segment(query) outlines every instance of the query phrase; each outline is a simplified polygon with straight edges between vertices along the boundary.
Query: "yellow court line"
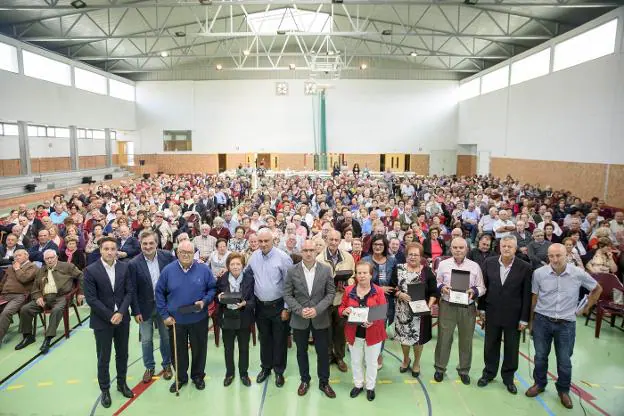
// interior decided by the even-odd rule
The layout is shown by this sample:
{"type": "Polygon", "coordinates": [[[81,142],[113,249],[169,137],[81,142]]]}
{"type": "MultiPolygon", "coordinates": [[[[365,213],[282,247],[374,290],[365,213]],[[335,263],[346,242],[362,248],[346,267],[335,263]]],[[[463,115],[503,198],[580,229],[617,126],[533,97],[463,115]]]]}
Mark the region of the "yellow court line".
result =
{"type": "Polygon", "coordinates": [[[72,379],[71,380],[67,380],[66,383],[69,384],[76,384],[80,383],[80,380],[72,379]]]}
{"type": "Polygon", "coordinates": [[[404,383],[407,384],[418,384],[418,381],[416,380],[411,380],[408,379],[404,380],[404,383]]]}
{"type": "Polygon", "coordinates": [[[329,382],[331,384],[337,384],[341,383],[341,379],[337,378],[338,379],[330,379],[329,382]]]}
{"type": "Polygon", "coordinates": [[[7,391],[10,391],[20,389],[24,387],[24,385],[12,385],[7,387],[7,391]]]}
{"type": "Polygon", "coordinates": [[[616,389],[620,389],[624,390],[624,386],[617,385],[613,387],[616,389]]]}
{"type": "Polygon", "coordinates": [[[43,382],[39,382],[37,385],[37,387],[47,387],[53,385],[53,382],[51,381],[47,381],[43,382]]]}
{"type": "Polygon", "coordinates": [[[377,384],[391,384],[394,382],[391,380],[379,380],[378,379],[377,384]]]}

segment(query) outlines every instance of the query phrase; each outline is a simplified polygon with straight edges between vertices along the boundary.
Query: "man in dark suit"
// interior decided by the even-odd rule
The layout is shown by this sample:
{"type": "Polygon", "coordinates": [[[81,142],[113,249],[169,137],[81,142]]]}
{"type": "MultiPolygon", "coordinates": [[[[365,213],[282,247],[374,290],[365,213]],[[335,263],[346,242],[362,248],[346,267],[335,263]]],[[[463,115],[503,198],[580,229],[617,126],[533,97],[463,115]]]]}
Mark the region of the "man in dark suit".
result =
{"type": "Polygon", "coordinates": [[[531,283],[532,269],[530,264],[516,257],[517,242],[515,236],[506,236],[500,239],[500,257],[490,257],[485,260],[482,267],[486,294],[479,300],[479,309],[483,311],[482,316],[485,322],[485,335],[484,358],[485,366],[482,376],[478,381],[478,387],[484,387],[496,377],[500,360],[500,351],[501,337],[504,337],[504,357],[501,372],[501,376],[508,391],[512,394],[517,394],[517,390],[514,384],[514,374],[518,368],[518,361],[520,334],[527,327],[530,315],[531,299],[531,283]]]}
{"type": "Polygon", "coordinates": [[[335,393],[329,384],[329,346],[330,308],[334,300],[335,290],[332,270],[327,266],[316,261],[315,243],[311,240],[306,240],[303,245],[302,252],[302,262],[291,268],[288,272],[285,280],[284,299],[292,313],[290,323],[297,348],[297,358],[301,380],[298,390],[299,397],[305,395],[309,389],[310,381],[308,354],[308,342],[311,331],[317,355],[317,369],[319,380],[319,388],[328,398],[336,398],[335,393]]]}
{"type": "Polygon", "coordinates": [[[37,236],[39,231],[45,228],[45,227],[40,219],[36,218],[36,211],[32,208],[27,210],[26,215],[28,222],[29,230],[29,234],[33,239],[37,236]]]}
{"type": "Polygon", "coordinates": [[[24,246],[17,244],[18,238],[15,234],[9,233],[6,239],[6,244],[0,244],[0,267],[8,267],[13,263],[14,259],[14,252],[20,249],[25,250],[24,246]]]}
{"type": "Polygon", "coordinates": [[[111,237],[104,237],[98,242],[102,260],[94,262],[84,270],[84,287],[85,297],[91,309],[90,326],[94,331],[98,361],[98,382],[102,392],[101,397],[102,406],[106,408],[111,407],[109,365],[113,340],[115,345],[117,380],[117,389],[125,398],[131,398],[135,396],[126,383],[127,364],[128,360],[129,318],[128,310],[133,298],[133,286],[131,278],[128,272],[128,264],[117,261],[117,241],[111,237]]]}
{"type": "Polygon", "coordinates": [[[57,245],[52,241],[50,239],[49,231],[44,229],[44,230],[39,231],[38,238],[38,244],[34,245],[28,250],[29,256],[29,260],[35,263],[39,267],[43,266],[44,260],[43,255],[44,251],[49,249],[53,250],[58,253],[59,249],[57,245]]]}
{"type": "Polygon", "coordinates": [[[162,270],[176,258],[170,252],[157,249],[157,238],[155,232],[147,229],[141,232],[139,236],[142,254],[137,256],[129,262],[129,273],[134,286],[132,308],[132,314],[139,325],[145,370],[143,377],[143,383],[149,383],[155,373],[155,364],[153,350],[153,342],[154,322],[156,322],[160,338],[160,351],[162,359],[163,379],[168,380],[172,379],[171,360],[171,354],[169,340],[169,332],[162,319],[157,312],[155,304],[155,288],[162,270]]]}
{"type": "Polygon", "coordinates": [[[126,226],[121,226],[118,231],[120,236],[118,239],[118,259],[123,261],[132,259],[140,253],[141,249],[137,238],[132,236],[130,229],[126,226]]]}

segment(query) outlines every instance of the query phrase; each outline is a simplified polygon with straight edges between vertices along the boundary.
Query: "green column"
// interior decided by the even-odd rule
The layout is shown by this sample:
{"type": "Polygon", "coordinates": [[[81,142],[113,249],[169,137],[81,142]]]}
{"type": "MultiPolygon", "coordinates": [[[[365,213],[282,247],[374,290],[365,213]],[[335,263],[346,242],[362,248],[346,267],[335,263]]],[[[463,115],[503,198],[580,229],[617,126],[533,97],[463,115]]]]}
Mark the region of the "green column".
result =
{"type": "Polygon", "coordinates": [[[320,130],[320,170],[327,170],[327,162],[328,158],[327,153],[327,139],[326,116],[326,94],[324,90],[321,90],[320,95],[320,130]]]}

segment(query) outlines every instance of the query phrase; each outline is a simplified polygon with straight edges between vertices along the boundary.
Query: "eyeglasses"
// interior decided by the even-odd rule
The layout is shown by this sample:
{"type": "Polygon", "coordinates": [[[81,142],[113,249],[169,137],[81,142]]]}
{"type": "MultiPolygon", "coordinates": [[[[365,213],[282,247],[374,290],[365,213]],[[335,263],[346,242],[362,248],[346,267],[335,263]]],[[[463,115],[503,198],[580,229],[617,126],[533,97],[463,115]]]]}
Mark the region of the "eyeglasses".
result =
{"type": "Polygon", "coordinates": [[[272,240],[270,239],[258,239],[258,242],[265,242],[263,243],[269,242],[272,240]]]}
{"type": "Polygon", "coordinates": [[[410,253],[409,252],[408,257],[420,257],[420,254],[416,253],[410,253]]]}
{"type": "Polygon", "coordinates": [[[194,255],[194,252],[193,251],[179,250],[178,249],[178,254],[181,255],[194,255]]]}
{"type": "Polygon", "coordinates": [[[314,249],[302,249],[302,252],[313,252],[316,250],[314,249]]]}

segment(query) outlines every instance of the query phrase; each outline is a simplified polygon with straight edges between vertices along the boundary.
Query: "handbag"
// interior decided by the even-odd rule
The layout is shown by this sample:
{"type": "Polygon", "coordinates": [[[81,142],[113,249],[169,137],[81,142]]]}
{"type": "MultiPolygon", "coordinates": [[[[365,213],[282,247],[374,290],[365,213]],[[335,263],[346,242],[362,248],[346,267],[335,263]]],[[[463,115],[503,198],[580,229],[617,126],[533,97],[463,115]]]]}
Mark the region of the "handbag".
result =
{"type": "Polygon", "coordinates": [[[224,308],[223,311],[223,319],[221,325],[222,329],[240,329],[241,323],[241,314],[239,310],[224,308]]]}

